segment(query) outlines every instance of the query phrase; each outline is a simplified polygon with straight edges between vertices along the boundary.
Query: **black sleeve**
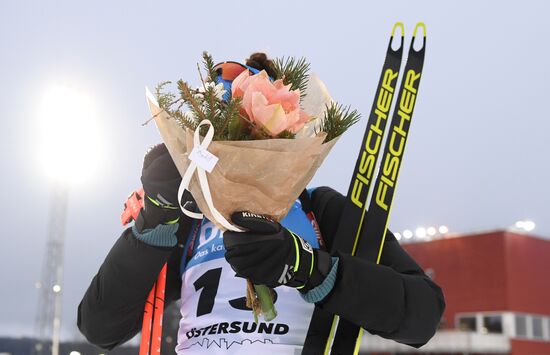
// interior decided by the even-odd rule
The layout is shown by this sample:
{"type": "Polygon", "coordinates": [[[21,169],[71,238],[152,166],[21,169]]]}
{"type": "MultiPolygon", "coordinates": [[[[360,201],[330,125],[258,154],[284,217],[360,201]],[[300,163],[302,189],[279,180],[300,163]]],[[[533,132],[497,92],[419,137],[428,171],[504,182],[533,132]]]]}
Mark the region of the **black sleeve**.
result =
{"type": "Polygon", "coordinates": [[[89,342],[105,349],[111,349],[125,342],[135,336],[141,329],[145,301],[164,263],[168,262],[165,302],[166,305],[180,297],[181,281],[179,274],[179,264],[181,260],[182,249],[180,244],[172,248],[164,248],[147,245],[134,237],[131,228],[127,228],[112,248],[92,281],[79,306],[77,321],[79,329],[89,342]]]}
{"type": "MultiPolygon", "coordinates": [[[[424,346],[435,333],[445,307],[443,292],[423,271],[417,264],[401,247],[392,233],[388,231],[379,265],[344,253],[336,252],[339,260],[336,282],[330,294],[318,305],[324,309],[356,324],[374,334],[416,347],[424,346]]],[[[336,231],[346,198],[334,190],[327,187],[322,187],[314,190],[312,194],[313,211],[318,221],[321,231],[329,250],[333,240],[338,237],[336,231]]]]}

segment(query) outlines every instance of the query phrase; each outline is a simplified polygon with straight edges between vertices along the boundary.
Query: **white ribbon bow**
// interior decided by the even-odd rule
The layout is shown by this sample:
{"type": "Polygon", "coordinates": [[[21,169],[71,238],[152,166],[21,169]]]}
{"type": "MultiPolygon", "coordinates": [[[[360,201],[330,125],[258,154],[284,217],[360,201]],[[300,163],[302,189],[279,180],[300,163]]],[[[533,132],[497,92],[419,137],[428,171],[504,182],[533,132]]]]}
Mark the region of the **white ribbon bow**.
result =
{"type": "MultiPolygon", "coordinates": [[[[191,160],[189,165],[183,177],[178,190],[178,202],[183,213],[188,216],[195,219],[203,219],[203,214],[190,211],[185,208],[181,203],[182,198],[185,191],[189,191],[189,185],[194,172],[197,171],[200,187],[213,218],[226,229],[231,231],[242,232],[242,230],[228,222],[224,217],[214,206],[205,170],[203,167],[194,160],[191,160]]],[[[214,133],[214,129],[212,123],[206,119],[200,122],[194,133],[194,146],[193,150],[200,148],[205,151],[206,151],[212,140],[214,133]],[[200,127],[204,125],[209,125],[209,128],[202,142],[200,142],[200,127]]]]}

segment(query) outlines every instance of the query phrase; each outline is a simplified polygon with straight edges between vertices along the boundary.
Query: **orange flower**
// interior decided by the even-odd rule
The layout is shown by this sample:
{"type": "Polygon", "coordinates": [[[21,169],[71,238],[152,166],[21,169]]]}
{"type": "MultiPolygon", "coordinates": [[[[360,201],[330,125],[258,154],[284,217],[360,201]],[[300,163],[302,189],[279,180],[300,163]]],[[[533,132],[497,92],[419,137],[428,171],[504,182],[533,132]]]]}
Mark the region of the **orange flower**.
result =
{"type": "Polygon", "coordinates": [[[310,119],[310,116],[300,108],[300,90],[290,90],[290,85],[284,85],[282,80],[271,82],[267,73],[263,70],[259,73],[255,75],[250,75],[248,70],[244,70],[232,83],[232,93],[233,97],[242,97],[242,106],[251,121],[262,125],[272,136],[276,136],[286,130],[295,133],[301,129],[310,119]]]}

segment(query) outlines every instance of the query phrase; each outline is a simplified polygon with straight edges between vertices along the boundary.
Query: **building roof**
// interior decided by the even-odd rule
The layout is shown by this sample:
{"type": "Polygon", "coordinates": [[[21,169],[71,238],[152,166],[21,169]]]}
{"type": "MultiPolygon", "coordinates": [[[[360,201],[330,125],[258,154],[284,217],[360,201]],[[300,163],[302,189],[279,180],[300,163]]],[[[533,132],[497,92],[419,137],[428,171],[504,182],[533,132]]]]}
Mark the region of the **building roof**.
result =
{"type": "Polygon", "coordinates": [[[448,236],[420,243],[405,243],[404,247],[424,269],[443,289],[447,300],[446,320],[448,324],[454,324],[454,315],[459,312],[496,311],[506,310],[550,315],[550,285],[548,273],[550,269],[550,240],[532,235],[504,230],[448,236]]]}

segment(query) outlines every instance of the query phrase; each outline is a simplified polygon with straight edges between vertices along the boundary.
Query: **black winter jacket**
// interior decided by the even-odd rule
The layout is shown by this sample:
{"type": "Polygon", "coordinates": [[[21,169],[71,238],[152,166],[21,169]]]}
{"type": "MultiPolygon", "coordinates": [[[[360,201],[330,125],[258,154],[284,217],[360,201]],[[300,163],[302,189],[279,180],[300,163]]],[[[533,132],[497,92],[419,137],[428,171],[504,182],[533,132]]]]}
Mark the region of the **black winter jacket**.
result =
{"type": "MultiPolygon", "coordinates": [[[[445,305],[442,291],[402,248],[391,232],[387,234],[380,265],[343,253],[336,254],[340,258],[335,285],[330,294],[319,305],[323,308],[362,327],[371,333],[416,347],[422,346],[433,336],[443,313],[445,305]]],[[[141,328],[145,300],[164,263],[168,262],[166,290],[166,305],[180,298],[181,281],[179,273],[183,245],[191,227],[191,221],[184,218],[177,233],[180,238],[179,244],[171,249],[147,245],[134,237],[130,228],[126,229],[110,251],[90,285],[78,308],[78,327],[90,342],[105,349],[111,349],[127,341],[137,334],[141,328]]],[[[329,187],[321,187],[314,190],[311,198],[312,208],[320,227],[321,232],[329,250],[345,203],[345,197],[329,187]]]]}

